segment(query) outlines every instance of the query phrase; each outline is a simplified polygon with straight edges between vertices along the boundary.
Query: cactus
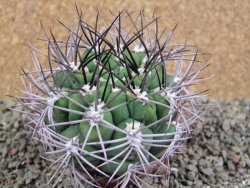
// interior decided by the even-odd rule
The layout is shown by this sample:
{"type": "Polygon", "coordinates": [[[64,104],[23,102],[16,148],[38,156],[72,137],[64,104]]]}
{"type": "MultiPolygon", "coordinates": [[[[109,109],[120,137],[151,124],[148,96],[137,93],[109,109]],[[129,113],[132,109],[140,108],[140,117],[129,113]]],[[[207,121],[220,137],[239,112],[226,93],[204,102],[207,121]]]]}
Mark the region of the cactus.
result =
{"type": "Polygon", "coordinates": [[[75,31],[62,24],[70,33],[67,41],[57,41],[53,33],[45,35],[48,47],[47,54],[47,68],[43,69],[36,55],[38,53],[46,54],[30,46],[33,61],[36,70],[28,72],[23,70],[24,76],[23,80],[25,96],[17,97],[19,103],[29,110],[24,112],[30,121],[26,124],[32,128],[34,137],[38,138],[44,146],[45,155],[48,160],[58,167],[49,181],[55,186],[62,177],[67,168],[71,172],[72,184],[76,187],[82,187],[86,184],[96,187],[108,186],[117,187],[124,187],[131,182],[140,188],[145,176],[164,177],[170,173],[169,156],[173,155],[182,142],[190,137],[190,125],[199,120],[202,109],[201,99],[206,92],[194,93],[189,90],[190,85],[205,80],[198,77],[200,72],[206,67],[206,62],[195,68],[193,64],[197,64],[198,51],[192,52],[191,47],[185,44],[169,44],[175,28],[166,36],[164,31],[159,33],[157,17],[149,21],[141,11],[137,18],[133,20],[131,14],[125,10],[117,15],[109,26],[102,20],[103,26],[100,30],[100,18],[97,14],[95,26],[91,26],[84,21],[81,12],[77,10],[78,14],[78,24],[75,31]],[[123,27],[123,20],[130,21],[130,26],[123,27]]]}

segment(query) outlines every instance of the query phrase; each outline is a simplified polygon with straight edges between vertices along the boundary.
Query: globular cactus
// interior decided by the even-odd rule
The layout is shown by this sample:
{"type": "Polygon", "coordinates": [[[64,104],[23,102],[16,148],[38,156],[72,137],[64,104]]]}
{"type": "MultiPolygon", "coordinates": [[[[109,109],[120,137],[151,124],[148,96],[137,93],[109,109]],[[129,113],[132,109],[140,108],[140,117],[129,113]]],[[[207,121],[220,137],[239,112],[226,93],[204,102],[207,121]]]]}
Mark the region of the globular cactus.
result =
{"type": "Polygon", "coordinates": [[[40,140],[44,147],[46,159],[58,167],[49,181],[56,185],[63,176],[65,170],[69,169],[72,179],[72,184],[76,187],[83,187],[87,184],[96,187],[126,187],[130,182],[141,188],[142,183],[147,184],[145,177],[167,177],[170,171],[169,156],[173,154],[183,141],[190,137],[190,131],[189,126],[198,120],[202,111],[202,105],[199,101],[205,92],[195,93],[189,92],[189,86],[203,80],[197,76],[206,67],[206,63],[193,67],[197,60],[198,51],[192,52],[187,44],[170,44],[174,29],[165,37],[165,29],[162,33],[158,29],[158,18],[153,18],[149,21],[143,14],[143,10],[134,21],[131,15],[125,10],[115,17],[109,26],[97,15],[95,26],[91,26],[84,21],[82,15],[78,10],[78,24],[75,30],[63,25],[69,32],[69,38],[65,41],[57,41],[52,32],[49,37],[46,33],[47,52],[42,52],[30,46],[32,57],[36,70],[28,72],[23,70],[25,77],[23,79],[25,96],[16,97],[22,105],[28,109],[25,113],[30,120],[28,124],[34,131],[34,137],[40,140]],[[48,66],[45,70],[41,65],[35,53],[40,53],[47,56],[48,66]],[[128,21],[124,27],[122,21],[128,21]],[[103,26],[99,30],[101,22],[103,26]]]}

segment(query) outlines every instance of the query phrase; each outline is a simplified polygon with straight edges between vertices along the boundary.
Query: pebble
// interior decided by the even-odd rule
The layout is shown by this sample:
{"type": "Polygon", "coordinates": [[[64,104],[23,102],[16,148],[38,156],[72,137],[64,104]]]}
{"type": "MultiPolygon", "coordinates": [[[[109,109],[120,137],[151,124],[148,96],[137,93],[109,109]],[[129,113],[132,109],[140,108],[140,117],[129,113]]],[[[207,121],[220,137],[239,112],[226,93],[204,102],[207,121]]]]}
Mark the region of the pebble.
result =
{"type": "Polygon", "coordinates": [[[234,155],[232,159],[234,163],[239,163],[241,156],[239,155],[234,155]]]}
{"type": "Polygon", "coordinates": [[[15,121],[13,127],[14,125],[14,128],[18,129],[19,127],[19,122],[17,121],[15,121]]]}
{"type": "Polygon", "coordinates": [[[204,159],[200,159],[198,163],[199,166],[207,166],[207,161],[204,159]]]}
{"type": "Polygon", "coordinates": [[[193,171],[187,173],[187,178],[190,180],[194,180],[195,178],[195,172],[191,172],[193,171]]]}
{"type": "Polygon", "coordinates": [[[5,142],[6,138],[6,134],[4,134],[0,132],[0,142],[5,142]]]}
{"type": "Polygon", "coordinates": [[[8,169],[10,169],[17,168],[19,164],[19,162],[17,161],[12,161],[14,162],[9,162],[8,165],[8,169]]]}
{"type": "Polygon", "coordinates": [[[245,168],[246,166],[246,162],[242,160],[242,161],[239,162],[240,167],[245,168]]]}
{"type": "Polygon", "coordinates": [[[210,168],[201,168],[200,171],[204,174],[208,176],[210,176],[214,175],[213,170],[210,168]]]}
{"type": "Polygon", "coordinates": [[[230,128],[230,121],[228,120],[224,120],[223,123],[222,127],[224,131],[228,131],[230,128]]]}
{"type": "Polygon", "coordinates": [[[16,148],[12,148],[10,152],[11,155],[14,156],[18,153],[18,149],[16,148]]]}
{"type": "Polygon", "coordinates": [[[227,158],[227,151],[226,150],[222,150],[221,152],[224,160],[228,159],[227,158]]]}
{"type": "Polygon", "coordinates": [[[26,163],[30,165],[31,163],[32,165],[33,160],[30,158],[29,157],[26,161],[26,163]]]}
{"type": "Polygon", "coordinates": [[[7,156],[8,152],[8,151],[7,147],[3,147],[0,151],[0,152],[2,156],[2,158],[5,158],[7,156]]]}
{"type": "Polygon", "coordinates": [[[187,165],[185,168],[193,172],[197,172],[199,170],[195,167],[197,166],[191,165],[187,165]]]}
{"type": "Polygon", "coordinates": [[[241,148],[237,146],[233,146],[232,149],[234,152],[239,153],[241,152],[241,148]]]}
{"type": "Polygon", "coordinates": [[[226,182],[228,179],[228,174],[226,173],[221,173],[220,176],[221,179],[226,182]]]}
{"type": "Polygon", "coordinates": [[[40,171],[36,171],[32,170],[33,171],[28,171],[27,174],[26,172],[24,176],[25,182],[26,185],[30,183],[32,180],[37,179],[40,175],[40,171]]]}
{"type": "Polygon", "coordinates": [[[229,170],[235,171],[233,170],[235,170],[235,166],[232,161],[228,161],[227,165],[229,170]]]}

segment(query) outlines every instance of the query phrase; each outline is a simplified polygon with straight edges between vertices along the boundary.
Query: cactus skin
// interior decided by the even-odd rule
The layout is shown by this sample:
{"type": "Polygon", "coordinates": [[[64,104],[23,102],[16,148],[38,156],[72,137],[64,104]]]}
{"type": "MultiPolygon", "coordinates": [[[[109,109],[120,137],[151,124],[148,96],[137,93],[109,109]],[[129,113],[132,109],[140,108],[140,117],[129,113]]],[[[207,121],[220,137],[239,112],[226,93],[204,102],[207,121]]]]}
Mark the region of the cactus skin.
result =
{"type": "Polygon", "coordinates": [[[199,120],[203,107],[201,99],[206,91],[198,93],[191,92],[188,86],[204,80],[198,77],[199,73],[207,67],[206,62],[194,69],[193,65],[198,63],[196,59],[199,52],[192,52],[192,48],[185,44],[169,44],[175,28],[163,39],[165,34],[159,32],[157,19],[148,21],[142,10],[134,22],[127,10],[116,16],[110,25],[104,24],[102,29],[98,28],[99,16],[97,16],[95,27],[91,27],[83,20],[81,12],[77,9],[79,22],[76,30],[71,30],[65,26],[69,31],[69,40],[62,42],[57,42],[52,31],[50,37],[46,34],[48,45],[48,62],[49,68],[43,70],[35,54],[39,52],[31,46],[31,51],[36,71],[24,72],[25,97],[16,97],[20,103],[33,113],[22,112],[31,120],[27,125],[31,127],[34,133],[44,145],[46,158],[54,165],[59,165],[48,183],[53,183],[54,187],[68,168],[72,175],[72,186],[81,188],[85,183],[99,188],[103,184],[97,179],[102,179],[107,187],[115,182],[116,187],[126,187],[128,183],[132,183],[140,187],[142,175],[162,177],[167,176],[158,171],[159,165],[169,173],[169,164],[165,163],[175,152],[182,142],[190,137],[189,126],[199,120]],[[122,26],[122,20],[130,17],[131,27],[122,26]],[[174,71],[169,71],[171,64],[175,67],[174,71]],[[183,70],[186,65],[187,69],[183,70]]]}

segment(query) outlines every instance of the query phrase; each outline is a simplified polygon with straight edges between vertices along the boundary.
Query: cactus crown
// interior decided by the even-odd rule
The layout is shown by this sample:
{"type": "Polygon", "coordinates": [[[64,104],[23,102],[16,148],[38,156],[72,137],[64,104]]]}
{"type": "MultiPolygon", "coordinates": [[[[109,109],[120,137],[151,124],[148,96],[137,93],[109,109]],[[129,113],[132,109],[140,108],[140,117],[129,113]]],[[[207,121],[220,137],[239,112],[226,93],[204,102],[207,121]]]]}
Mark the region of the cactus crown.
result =
{"type": "Polygon", "coordinates": [[[23,73],[28,79],[23,79],[26,90],[22,92],[27,96],[17,98],[21,104],[33,113],[25,112],[30,121],[28,125],[34,130],[34,134],[44,145],[45,155],[53,165],[59,165],[50,181],[54,180],[55,185],[63,175],[66,168],[70,170],[75,187],[83,186],[82,182],[97,187],[114,183],[118,186],[124,187],[130,182],[138,186],[143,182],[142,178],[146,176],[159,177],[166,175],[161,171],[169,172],[168,158],[179,147],[181,142],[189,137],[190,133],[189,126],[199,119],[203,108],[198,99],[202,97],[205,92],[193,93],[189,91],[188,86],[203,80],[197,76],[206,67],[205,63],[193,70],[193,66],[199,52],[191,52],[188,45],[170,44],[174,29],[165,37],[165,30],[159,33],[158,26],[158,18],[153,18],[149,21],[144,15],[142,10],[134,21],[131,15],[125,10],[115,17],[109,26],[97,14],[95,26],[91,26],[84,21],[82,13],[78,11],[78,24],[75,31],[63,25],[70,33],[67,41],[57,41],[52,32],[50,37],[46,36],[46,41],[48,45],[48,69],[43,69],[36,56],[37,52],[44,53],[30,46],[33,60],[36,70],[23,73]],[[122,26],[122,20],[128,20],[131,24],[127,28],[122,26]],[[175,66],[174,71],[170,71],[169,66],[175,66]],[[100,21],[103,27],[99,28],[100,21]],[[55,178],[58,173],[61,177],[55,178]],[[183,70],[186,65],[187,69],[183,70]]]}

